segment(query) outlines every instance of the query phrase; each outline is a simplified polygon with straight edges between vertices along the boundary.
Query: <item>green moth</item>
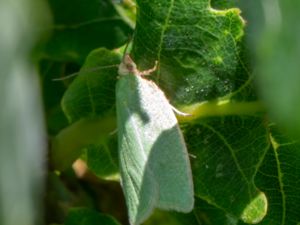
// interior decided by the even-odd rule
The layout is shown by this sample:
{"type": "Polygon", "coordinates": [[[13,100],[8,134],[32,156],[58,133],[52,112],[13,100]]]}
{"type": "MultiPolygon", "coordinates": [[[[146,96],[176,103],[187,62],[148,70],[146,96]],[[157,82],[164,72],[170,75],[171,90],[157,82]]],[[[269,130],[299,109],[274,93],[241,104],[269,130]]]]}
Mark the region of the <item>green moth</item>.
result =
{"type": "Polygon", "coordinates": [[[117,83],[116,90],[116,99],[118,130],[119,158],[120,162],[122,185],[125,196],[128,209],[130,224],[135,225],[140,224],[148,218],[155,208],[185,212],[189,212],[193,209],[194,201],[194,197],[193,184],[190,163],[185,143],[172,107],[163,93],[155,83],[145,79],[141,76],[149,74],[155,69],[143,72],[138,71],[135,64],[127,53],[119,67],[119,73],[120,77],[117,83]]]}

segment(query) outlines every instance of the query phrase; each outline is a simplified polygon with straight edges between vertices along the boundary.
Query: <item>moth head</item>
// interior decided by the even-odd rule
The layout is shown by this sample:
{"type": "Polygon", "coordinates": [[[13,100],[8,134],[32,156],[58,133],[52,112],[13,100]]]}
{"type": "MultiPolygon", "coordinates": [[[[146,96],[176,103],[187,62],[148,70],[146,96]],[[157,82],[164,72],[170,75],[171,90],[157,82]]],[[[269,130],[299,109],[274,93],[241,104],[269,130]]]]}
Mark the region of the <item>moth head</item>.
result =
{"type": "Polygon", "coordinates": [[[137,73],[137,69],[136,65],[133,61],[128,53],[127,52],[124,56],[122,61],[120,65],[119,64],[119,69],[118,71],[119,75],[126,75],[131,74],[129,73],[135,74],[137,73]]]}

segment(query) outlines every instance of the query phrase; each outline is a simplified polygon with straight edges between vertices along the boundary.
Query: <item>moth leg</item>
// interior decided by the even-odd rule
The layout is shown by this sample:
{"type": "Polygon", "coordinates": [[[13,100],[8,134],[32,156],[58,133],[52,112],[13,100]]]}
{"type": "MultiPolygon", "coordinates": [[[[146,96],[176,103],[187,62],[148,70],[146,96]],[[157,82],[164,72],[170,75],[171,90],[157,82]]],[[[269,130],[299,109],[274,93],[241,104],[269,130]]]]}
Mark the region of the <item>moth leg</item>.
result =
{"type": "Polygon", "coordinates": [[[109,132],[109,136],[110,134],[111,136],[116,134],[118,131],[117,127],[116,129],[112,130],[114,131],[109,132]]]}
{"type": "Polygon", "coordinates": [[[191,116],[191,114],[182,112],[177,109],[172,105],[170,104],[171,107],[174,112],[179,115],[184,116],[191,116]]]}
{"type": "Polygon", "coordinates": [[[198,157],[196,155],[189,153],[188,152],[189,157],[194,158],[192,159],[196,159],[198,157]]]}
{"type": "Polygon", "coordinates": [[[74,73],[66,76],[57,78],[53,78],[52,81],[61,81],[66,80],[70,78],[78,75],[80,73],[78,72],[79,73],[74,73]]]}
{"type": "Polygon", "coordinates": [[[157,70],[158,62],[156,59],[154,67],[148,70],[143,71],[141,72],[140,70],[139,75],[141,76],[145,76],[149,75],[156,70],[157,70]]]}

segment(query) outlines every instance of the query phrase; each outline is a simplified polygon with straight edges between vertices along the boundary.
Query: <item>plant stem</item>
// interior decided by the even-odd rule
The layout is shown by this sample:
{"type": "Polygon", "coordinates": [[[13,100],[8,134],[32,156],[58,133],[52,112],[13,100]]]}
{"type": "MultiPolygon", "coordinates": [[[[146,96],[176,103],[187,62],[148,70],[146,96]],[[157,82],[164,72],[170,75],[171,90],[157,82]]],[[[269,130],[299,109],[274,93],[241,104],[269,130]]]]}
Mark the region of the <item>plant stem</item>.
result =
{"type": "Polygon", "coordinates": [[[56,169],[60,170],[64,170],[70,166],[82,153],[82,150],[87,146],[91,144],[100,144],[104,140],[109,137],[116,128],[116,121],[114,117],[110,115],[111,116],[104,116],[100,118],[82,119],[72,124],[63,130],[52,140],[51,144],[50,164],[56,169]]]}
{"type": "Polygon", "coordinates": [[[246,102],[236,102],[225,100],[227,101],[217,101],[208,101],[187,106],[181,107],[179,110],[190,115],[186,116],[178,115],[177,117],[179,122],[187,122],[194,121],[201,118],[206,117],[220,116],[235,115],[253,115],[259,113],[263,113],[266,111],[264,105],[260,101],[246,102]]]}

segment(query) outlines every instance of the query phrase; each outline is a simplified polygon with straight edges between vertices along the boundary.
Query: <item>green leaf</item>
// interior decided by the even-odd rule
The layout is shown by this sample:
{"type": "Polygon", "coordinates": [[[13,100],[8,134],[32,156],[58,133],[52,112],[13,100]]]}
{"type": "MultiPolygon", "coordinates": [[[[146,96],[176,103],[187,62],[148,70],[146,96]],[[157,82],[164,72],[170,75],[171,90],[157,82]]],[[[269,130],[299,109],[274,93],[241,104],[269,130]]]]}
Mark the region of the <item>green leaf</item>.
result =
{"type": "Polygon", "coordinates": [[[298,142],[281,133],[276,126],[271,126],[270,135],[271,135],[272,145],[268,151],[261,167],[255,179],[257,186],[267,195],[268,201],[268,213],[265,219],[259,224],[264,225],[268,224],[277,225],[298,225],[300,220],[299,210],[300,200],[299,193],[300,171],[300,146],[298,142]]]}
{"type": "Polygon", "coordinates": [[[65,169],[70,166],[72,162],[82,154],[83,148],[87,147],[85,158],[93,171],[99,176],[111,175],[115,173],[117,168],[115,164],[118,160],[116,154],[113,154],[115,147],[111,145],[108,150],[108,143],[113,143],[113,137],[109,134],[115,130],[116,126],[114,118],[115,96],[114,86],[116,81],[118,63],[120,62],[120,57],[117,53],[104,49],[96,49],[87,57],[86,61],[79,74],[69,87],[62,99],[62,107],[65,114],[70,122],[78,121],[60,132],[53,141],[52,154],[53,163],[57,169],[65,169]],[[98,161],[107,158],[111,159],[108,164],[96,165],[98,161]]]}
{"type": "Polygon", "coordinates": [[[137,1],[139,7],[139,11],[137,19],[136,30],[133,46],[133,57],[140,70],[151,68],[157,59],[159,63],[159,68],[154,79],[160,85],[172,102],[179,104],[189,104],[226,95],[239,87],[241,80],[247,80],[249,75],[240,74],[238,81],[235,72],[239,65],[239,43],[242,37],[244,24],[238,9],[232,9],[221,11],[213,10],[210,6],[208,0],[196,1],[166,1],[162,2],[157,0],[155,1],[137,1]]]}
{"type": "Polygon", "coordinates": [[[89,168],[93,173],[99,177],[107,179],[115,179],[114,175],[119,174],[118,155],[117,140],[116,135],[113,136],[107,139],[100,145],[89,145],[86,150],[85,159],[87,164],[89,168]]]}
{"type": "Polygon", "coordinates": [[[69,212],[65,221],[65,225],[120,225],[113,217],[103,214],[101,214],[96,211],[86,208],[72,208],[69,212]]]}
{"type": "Polygon", "coordinates": [[[195,195],[214,205],[237,218],[242,218],[248,221],[260,220],[265,216],[267,202],[262,193],[258,190],[253,182],[254,177],[263,158],[270,145],[266,128],[261,118],[257,117],[246,117],[228,116],[221,118],[212,118],[204,120],[192,126],[186,127],[185,137],[190,152],[195,158],[191,158],[194,179],[195,191],[195,195]],[[257,201],[257,197],[263,201],[262,205],[257,201]]]}
{"type": "Polygon", "coordinates": [[[198,223],[195,224],[219,225],[221,224],[224,225],[237,225],[239,221],[238,220],[237,218],[227,213],[221,209],[214,206],[198,198],[196,198],[196,202],[194,211],[194,215],[197,219],[198,223]]]}
{"type": "Polygon", "coordinates": [[[117,72],[117,67],[120,62],[120,54],[101,48],[100,49],[94,50],[87,58],[79,74],[69,87],[65,93],[62,100],[62,107],[69,121],[72,122],[76,121],[82,118],[100,116],[104,115],[110,111],[115,107],[115,92],[114,87],[116,82],[117,72]]]}
{"type": "Polygon", "coordinates": [[[121,45],[123,43],[128,39],[128,34],[132,34],[132,30],[118,14],[110,0],[100,0],[102,1],[92,0],[87,3],[79,0],[66,1],[55,0],[49,1],[54,19],[54,24],[51,36],[45,45],[43,55],[45,57],[57,60],[65,60],[78,62],[82,63],[90,51],[96,48],[102,47],[106,47],[111,49],[121,45]]]}

